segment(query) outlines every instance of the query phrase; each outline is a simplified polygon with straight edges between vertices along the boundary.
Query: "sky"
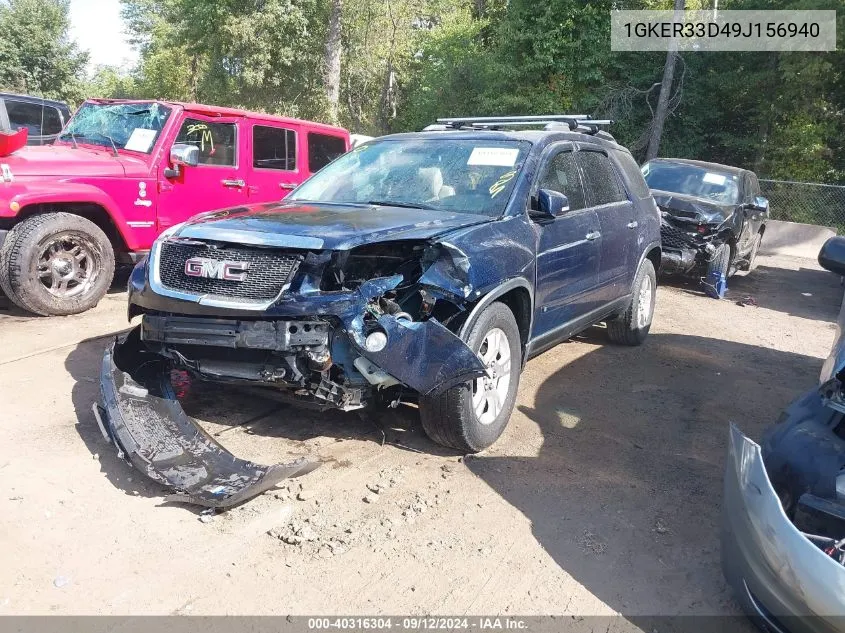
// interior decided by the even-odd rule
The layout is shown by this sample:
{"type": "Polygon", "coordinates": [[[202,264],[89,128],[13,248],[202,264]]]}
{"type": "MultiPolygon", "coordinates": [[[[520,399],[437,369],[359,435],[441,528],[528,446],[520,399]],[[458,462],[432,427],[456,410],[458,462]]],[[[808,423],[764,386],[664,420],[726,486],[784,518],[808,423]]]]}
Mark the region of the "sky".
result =
{"type": "Polygon", "coordinates": [[[90,74],[97,65],[113,65],[125,67],[133,66],[138,56],[127,40],[120,14],[120,0],[70,0],[71,35],[81,49],[89,51],[90,57],[88,70],[90,74]]]}

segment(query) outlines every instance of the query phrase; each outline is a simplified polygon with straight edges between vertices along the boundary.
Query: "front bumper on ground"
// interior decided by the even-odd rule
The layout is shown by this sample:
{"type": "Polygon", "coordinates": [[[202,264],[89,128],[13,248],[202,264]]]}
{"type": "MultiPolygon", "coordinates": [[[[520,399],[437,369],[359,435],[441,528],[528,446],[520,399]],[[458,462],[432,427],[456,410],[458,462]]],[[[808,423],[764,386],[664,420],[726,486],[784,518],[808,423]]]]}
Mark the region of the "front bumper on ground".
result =
{"type": "Polygon", "coordinates": [[[736,426],[731,425],[724,489],[722,544],[722,566],[726,579],[732,586],[746,611],[761,624],[773,631],[788,631],[794,633],[831,633],[845,631],[845,568],[812,543],[790,522],[768,477],[759,446],[742,434],[736,426]]]}
{"type": "Polygon", "coordinates": [[[231,454],[187,416],[175,396],[165,364],[157,356],[142,351],[135,331],[122,345],[116,342],[106,352],[103,359],[100,379],[103,407],[95,406],[95,413],[103,435],[116,446],[119,454],[148,477],[175,492],[168,500],[186,502],[208,507],[221,508],[237,505],[271,488],[284,479],[305,474],[318,467],[320,463],[302,458],[290,463],[265,466],[241,459],[231,454]],[[131,365],[134,376],[122,370],[120,365],[131,365]]]}

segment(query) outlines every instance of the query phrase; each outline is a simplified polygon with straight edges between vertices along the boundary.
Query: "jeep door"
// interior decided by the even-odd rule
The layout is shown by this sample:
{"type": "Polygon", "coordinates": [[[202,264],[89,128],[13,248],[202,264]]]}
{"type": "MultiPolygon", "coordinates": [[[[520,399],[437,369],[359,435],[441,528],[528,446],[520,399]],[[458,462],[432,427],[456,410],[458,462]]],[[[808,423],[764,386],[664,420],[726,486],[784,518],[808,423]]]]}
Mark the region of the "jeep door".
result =
{"type": "Polygon", "coordinates": [[[598,217],[594,209],[587,207],[582,179],[576,161],[574,147],[570,144],[560,144],[547,151],[532,192],[532,204],[536,204],[537,192],[541,189],[554,190],[567,196],[569,208],[556,218],[535,219],[539,235],[537,261],[537,278],[535,292],[535,313],[533,331],[535,337],[549,333],[589,313],[597,307],[596,291],[598,286],[600,229],[598,217]]]}
{"type": "Polygon", "coordinates": [[[587,204],[593,208],[598,216],[601,235],[599,243],[600,259],[598,275],[598,300],[603,303],[610,302],[630,292],[630,288],[633,281],[632,262],[632,253],[636,245],[636,233],[637,219],[636,210],[629,198],[613,163],[602,148],[581,145],[576,155],[585,186],[587,204]]]}
{"type": "Polygon", "coordinates": [[[302,151],[298,139],[301,126],[258,121],[248,124],[251,155],[247,180],[248,184],[248,197],[251,202],[268,202],[282,199],[308,176],[307,172],[300,168],[302,151]]]}
{"type": "Polygon", "coordinates": [[[245,136],[239,128],[241,121],[238,117],[210,117],[192,112],[187,112],[174,139],[167,145],[164,157],[159,166],[160,190],[158,212],[159,231],[181,222],[201,212],[236,206],[247,202],[247,195],[245,158],[248,154],[245,136]],[[168,157],[172,144],[194,144],[199,150],[199,161],[197,166],[180,166],[178,176],[166,177],[165,171],[170,165],[168,157]]]}

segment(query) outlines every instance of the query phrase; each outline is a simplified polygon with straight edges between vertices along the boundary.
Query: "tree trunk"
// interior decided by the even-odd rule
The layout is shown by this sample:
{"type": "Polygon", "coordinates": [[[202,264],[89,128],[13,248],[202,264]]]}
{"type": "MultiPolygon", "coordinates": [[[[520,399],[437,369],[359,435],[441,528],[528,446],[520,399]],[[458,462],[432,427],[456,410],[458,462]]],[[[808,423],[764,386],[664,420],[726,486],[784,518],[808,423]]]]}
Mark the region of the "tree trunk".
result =
{"type": "Polygon", "coordinates": [[[191,56],[190,69],[190,100],[196,103],[198,100],[198,58],[197,53],[191,56]]]}
{"type": "Polygon", "coordinates": [[[340,91],[341,61],[341,36],[342,0],[332,0],[325,50],[324,71],[324,78],[325,92],[329,108],[329,116],[331,123],[338,123],[338,107],[340,91]]]}
{"type": "MultiPolygon", "coordinates": [[[[666,59],[659,97],[654,117],[645,160],[651,160],[658,155],[672,90],[675,66],[677,58],[677,40],[673,38],[670,44],[666,59]]],[[[685,0],[674,0],[675,21],[679,20],[685,8],[685,0]]]]}

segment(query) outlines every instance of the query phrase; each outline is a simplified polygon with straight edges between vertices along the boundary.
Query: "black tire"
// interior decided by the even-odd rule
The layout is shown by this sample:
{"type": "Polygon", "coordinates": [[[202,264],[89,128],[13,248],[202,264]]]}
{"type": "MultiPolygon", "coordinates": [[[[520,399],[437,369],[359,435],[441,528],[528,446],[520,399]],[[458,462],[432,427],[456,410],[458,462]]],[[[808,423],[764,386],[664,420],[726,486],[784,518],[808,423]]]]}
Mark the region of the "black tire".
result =
{"type": "Polygon", "coordinates": [[[474,352],[479,353],[488,334],[497,329],[504,333],[510,353],[510,379],[502,408],[496,417],[485,424],[480,421],[473,406],[474,381],[456,386],[435,397],[421,397],[419,405],[422,425],[428,437],[438,444],[467,453],[476,453],[490,446],[500,437],[510,418],[516,398],[522,364],[520,333],[514,315],[506,305],[496,301],[482,312],[468,334],[466,343],[474,352]]]}
{"type": "Polygon", "coordinates": [[[616,318],[607,322],[607,330],[609,339],[614,343],[632,346],[638,346],[644,342],[649,332],[652,323],[656,296],[656,274],[652,262],[648,259],[644,259],[635,279],[631,300],[626,310],[616,318]],[[643,304],[645,299],[649,300],[648,305],[643,304]],[[641,306],[645,312],[641,314],[641,306]]]}
{"type": "Polygon", "coordinates": [[[714,280],[718,280],[723,274],[727,280],[729,274],[731,251],[729,244],[726,243],[719,246],[711,259],[707,263],[703,284],[708,295],[714,298],[718,298],[715,287],[714,280]]]}
{"type": "Polygon", "coordinates": [[[0,287],[10,300],[23,309],[43,316],[76,314],[94,307],[106,293],[112,282],[115,266],[113,249],[108,238],[102,230],[89,220],[72,214],[60,212],[33,216],[14,226],[0,248],[0,287]],[[39,265],[51,271],[53,267],[41,261],[51,243],[58,246],[54,260],[74,277],[63,278],[52,292],[39,276],[39,265]]]}

